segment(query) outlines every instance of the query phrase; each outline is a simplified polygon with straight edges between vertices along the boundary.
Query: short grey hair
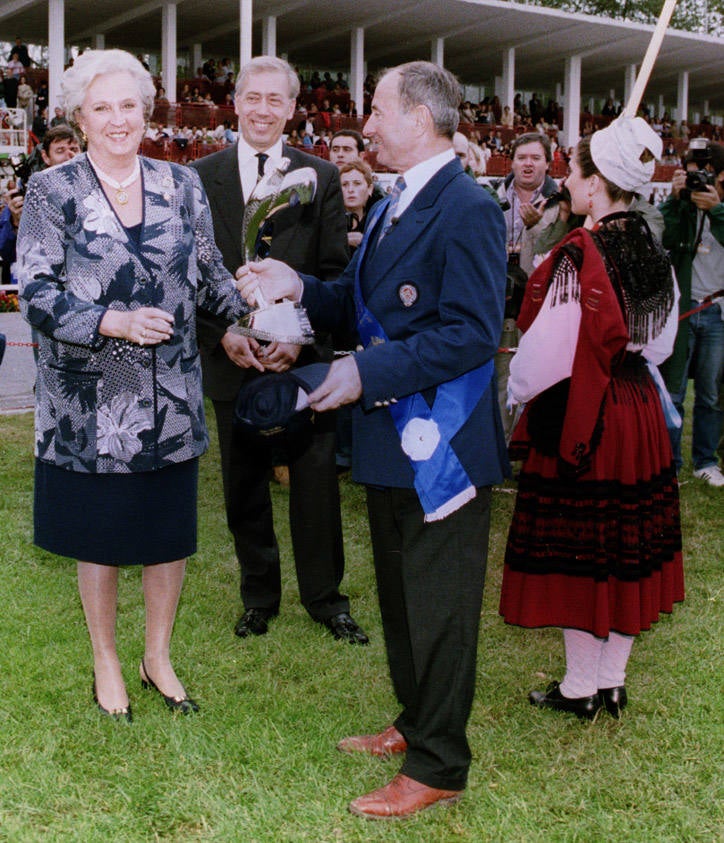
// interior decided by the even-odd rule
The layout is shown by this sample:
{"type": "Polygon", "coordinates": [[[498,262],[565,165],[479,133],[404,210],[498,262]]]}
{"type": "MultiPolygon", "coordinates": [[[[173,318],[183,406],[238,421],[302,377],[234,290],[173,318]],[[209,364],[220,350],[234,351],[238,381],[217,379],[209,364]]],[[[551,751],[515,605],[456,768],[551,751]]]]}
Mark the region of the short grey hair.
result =
{"type": "Polygon", "coordinates": [[[264,55],[255,57],[241,67],[238,74],[235,89],[235,97],[239,96],[250,76],[260,73],[271,72],[287,74],[289,87],[289,99],[296,100],[300,90],[300,83],[298,75],[292,66],[286,61],[277,57],[264,55]]]}
{"type": "Polygon", "coordinates": [[[423,61],[414,61],[391,68],[384,72],[383,76],[393,72],[399,74],[398,94],[402,108],[405,113],[420,105],[426,106],[431,114],[435,131],[440,135],[452,138],[459,125],[459,107],[462,100],[459,81],[451,72],[431,62],[423,61]]]}
{"type": "Polygon", "coordinates": [[[119,49],[88,50],[76,58],[73,65],[66,70],[61,79],[61,100],[67,117],[73,127],[78,125],[76,115],[82,105],[89,87],[97,76],[122,72],[129,73],[137,83],[145,120],[149,120],[153,111],[156,91],[151,75],[134,55],[119,49]]]}

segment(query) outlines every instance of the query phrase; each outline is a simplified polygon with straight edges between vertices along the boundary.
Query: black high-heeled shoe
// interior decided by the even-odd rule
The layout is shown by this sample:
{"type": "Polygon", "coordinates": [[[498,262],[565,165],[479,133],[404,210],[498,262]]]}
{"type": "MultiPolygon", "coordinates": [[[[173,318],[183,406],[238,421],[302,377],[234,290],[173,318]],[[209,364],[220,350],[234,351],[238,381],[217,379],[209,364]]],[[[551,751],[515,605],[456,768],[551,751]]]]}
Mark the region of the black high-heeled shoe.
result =
{"type": "MultiPolygon", "coordinates": [[[[180,712],[186,715],[199,711],[199,707],[197,703],[187,695],[182,698],[165,695],[157,686],[154,681],[150,678],[146,669],[144,659],[141,659],[140,672],[141,685],[144,690],[154,689],[163,699],[168,708],[173,712],[180,712]]],[[[184,693],[186,694],[185,688],[184,693]]]]}
{"type": "Polygon", "coordinates": [[[619,719],[622,711],[627,706],[627,694],[625,686],[617,686],[611,688],[603,689],[599,689],[598,693],[608,713],[616,719],[619,719]]]}
{"type": "Polygon", "coordinates": [[[92,693],[93,699],[96,704],[99,711],[104,715],[115,721],[131,723],[133,719],[130,702],[126,707],[119,709],[109,710],[103,707],[100,703],[97,696],[96,681],[94,676],[92,688],[92,693]]]}

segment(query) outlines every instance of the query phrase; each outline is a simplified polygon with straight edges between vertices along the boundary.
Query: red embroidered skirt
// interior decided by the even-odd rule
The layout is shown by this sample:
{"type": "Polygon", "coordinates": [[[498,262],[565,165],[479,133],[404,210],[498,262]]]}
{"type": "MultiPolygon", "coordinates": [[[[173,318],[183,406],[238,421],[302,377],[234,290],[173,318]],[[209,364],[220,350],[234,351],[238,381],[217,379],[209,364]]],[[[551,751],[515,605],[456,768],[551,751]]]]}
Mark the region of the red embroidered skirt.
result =
{"type": "Polygon", "coordinates": [[[678,485],[668,435],[656,388],[646,370],[637,374],[625,373],[612,379],[603,402],[601,438],[588,471],[575,478],[560,476],[557,458],[542,455],[531,445],[521,471],[517,499],[507,544],[500,611],[507,623],[528,627],[551,626],[580,629],[605,638],[611,631],[634,635],[647,628],[684,596],[678,485]]]}

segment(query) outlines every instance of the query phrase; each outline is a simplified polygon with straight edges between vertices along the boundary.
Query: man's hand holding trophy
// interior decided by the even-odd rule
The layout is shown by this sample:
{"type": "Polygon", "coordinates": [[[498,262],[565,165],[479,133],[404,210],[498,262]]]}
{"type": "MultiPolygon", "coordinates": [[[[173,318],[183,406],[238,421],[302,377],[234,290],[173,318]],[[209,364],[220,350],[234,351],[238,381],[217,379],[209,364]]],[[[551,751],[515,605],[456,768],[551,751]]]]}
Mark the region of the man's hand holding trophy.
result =
{"type": "Polygon", "coordinates": [[[317,183],[316,172],[311,168],[302,168],[286,172],[290,159],[282,159],[281,164],[261,179],[245,207],[242,225],[242,233],[245,263],[236,273],[239,291],[257,309],[243,317],[230,331],[264,342],[304,345],[314,343],[314,334],[305,310],[298,301],[301,296],[301,281],[293,270],[280,262],[268,260],[276,214],[284,208],[310,203],[315,195],[317,183]],[[271,297],[264,295],[258,283],[258,270],[271,263],[276,266],[275,279],[281,267],[285,269],[286,283],[273,285],[274,291],[271,297]]]}

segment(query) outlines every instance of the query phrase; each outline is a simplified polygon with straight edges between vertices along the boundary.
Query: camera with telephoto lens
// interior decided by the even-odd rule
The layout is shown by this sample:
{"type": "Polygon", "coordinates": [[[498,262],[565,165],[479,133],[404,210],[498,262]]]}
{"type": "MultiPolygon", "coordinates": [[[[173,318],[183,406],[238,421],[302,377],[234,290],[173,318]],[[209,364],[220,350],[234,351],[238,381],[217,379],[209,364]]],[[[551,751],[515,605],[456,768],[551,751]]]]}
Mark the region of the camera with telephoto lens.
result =
{"type": "Polygon", "coordinates": [[[711,161],[711,152],[708,140],[704,137],[691,140],[685,160],[686,165],[693,163],[697,166],[697,170],[688,170],[686,176],[686,186],[680,190],[680,199],[690,202],[692,193],[707,191],[707,186],[715,184],[715,175],[705,168],[711,161]]]}
{"type": "Polygon", "coordinates": [[[32,173],[32,167],[23,153],[9,156],[9,162],[12,168],[16,182],[16,188],[10,194],[11,198],[18,196],[24,196],[26,191],[25,184],[32,173]]]}

